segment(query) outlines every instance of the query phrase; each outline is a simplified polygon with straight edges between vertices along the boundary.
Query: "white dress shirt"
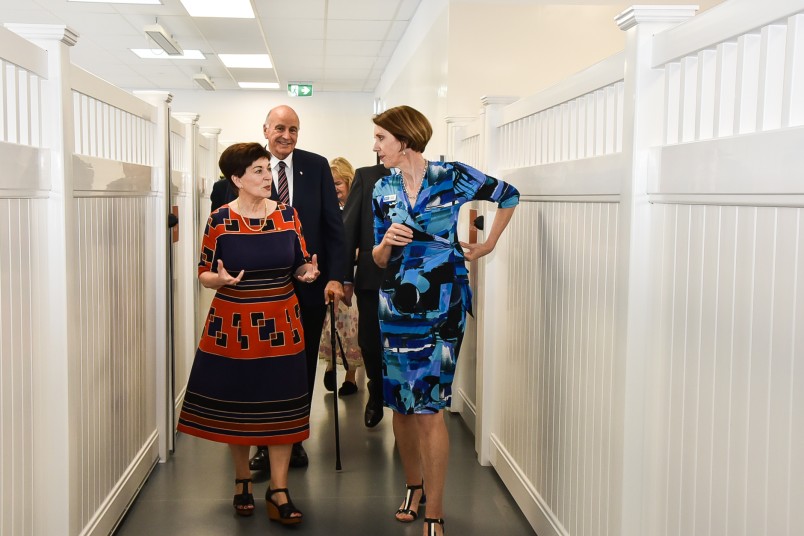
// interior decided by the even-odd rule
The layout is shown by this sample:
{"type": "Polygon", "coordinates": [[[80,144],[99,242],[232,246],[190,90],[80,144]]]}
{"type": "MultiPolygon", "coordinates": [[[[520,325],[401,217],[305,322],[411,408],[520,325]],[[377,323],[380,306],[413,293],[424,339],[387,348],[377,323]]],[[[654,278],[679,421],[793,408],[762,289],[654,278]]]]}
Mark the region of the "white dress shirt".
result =
{"type": "MultiPolygon", "coordinates": [[[[293,152],[284,160],[286,176],[288,187],[288,192],[291,206],[293,203],[293,195],[294,191],[293,186],[293,152]]],[[[275,185],[272,187],[278,191],[278,164],[281,160],[272,155],[270,161],[272,171],[273,183],[275,185]]]]}

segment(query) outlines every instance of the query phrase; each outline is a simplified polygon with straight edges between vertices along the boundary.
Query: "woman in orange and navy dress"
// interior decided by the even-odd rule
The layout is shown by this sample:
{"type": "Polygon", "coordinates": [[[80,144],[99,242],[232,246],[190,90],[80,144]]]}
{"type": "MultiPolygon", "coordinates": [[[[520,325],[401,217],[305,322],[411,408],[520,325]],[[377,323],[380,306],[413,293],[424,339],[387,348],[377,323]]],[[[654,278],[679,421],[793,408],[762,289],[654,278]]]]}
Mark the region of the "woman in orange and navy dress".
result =
{"type": "Polygon", "coordinates": [[[190,375],[178,426],[179,431],[202,438],[228,444],[235,465],[236,483],[233,504],[237,515],[253,515],[254,505],[248,459],[251,445],[268,445],[271,474],[266,500],[269,517],[283,524],[295,524],[302,521],[302,514],[292,503],[287,488],[287,476],[292,444],[309,437],[309,414],[303,329],[292,277],[304,282],[313,282],[319,275],[316,257],[309,258],[296,211],[290,206],[270,199],[272,180],[269,153],[258,143],[243,143],[229,146],[220,157],[219,167],[238,194],[238,198],[210,214],[204,235],[198,272],[201,285],[217,290],[211,305],[190,375]]]}

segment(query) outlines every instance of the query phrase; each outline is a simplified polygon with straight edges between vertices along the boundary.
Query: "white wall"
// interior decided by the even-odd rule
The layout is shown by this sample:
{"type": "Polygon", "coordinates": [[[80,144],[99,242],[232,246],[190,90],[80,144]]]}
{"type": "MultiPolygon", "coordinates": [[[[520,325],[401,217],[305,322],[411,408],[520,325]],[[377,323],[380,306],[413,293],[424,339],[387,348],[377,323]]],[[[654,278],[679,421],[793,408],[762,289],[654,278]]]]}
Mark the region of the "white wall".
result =
{"type": "Polygon", "coordinates": [[[198,112],[201,126],[214,126],[222,129],[219,139],[225,145],[234,142],[254,141],[264,143],[262,126],[269,109],[280,104],[291,105],[300,116],[299,148],[319,153],[330,160],[338,156],[344,156],[356,167],[374,164],[372,132],[373,98],[369,93],[320,92],[309,98],[290,98],[285,92],[273,91],[221,91],[185,90],[173,92],[172,112],[198,112]]]}
{"type": "MultiPolygon", "coordinates": [[[[446,119],[477,115],[481,97],[490,95],[523,96],[541,90],[622,50],[626,39],[613,20],[631,4],[591,0],[584,3],[504,0],[429,0],[420,5],[412,23],[390,62],[375,93],[389,107],[406,103],[422,111],[433,122],[434,135],[427,152],[431,159],[446,153],[446,119]]],[[[638,4],[698,4],[702,12],[723,0],[703,0],[696,2],[677,0],[641,0],[638,4]]]]}
{"type": "Polygon", "coordinates": [[[446,154],[446,145],[447,137],[444,119],[447,113],[447,91],[449,60],[449,4],[447,0],[430,0],[421,3],[408,29],[388,64],[375,93],[382,101],[386,108],[404,104],[411,106],[422,112],[431,121],[434,132],[425,154],[429,159],[438,159],[439,155],[446,154]]]}

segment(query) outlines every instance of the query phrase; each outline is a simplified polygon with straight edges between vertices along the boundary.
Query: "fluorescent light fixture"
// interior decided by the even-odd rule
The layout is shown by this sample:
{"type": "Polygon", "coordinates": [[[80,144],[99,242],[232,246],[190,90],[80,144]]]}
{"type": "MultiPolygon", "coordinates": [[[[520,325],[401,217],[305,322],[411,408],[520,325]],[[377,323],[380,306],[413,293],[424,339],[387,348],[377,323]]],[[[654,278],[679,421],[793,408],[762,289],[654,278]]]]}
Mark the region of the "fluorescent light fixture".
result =
{"type": "Polygon", "coordinates": [[[216,89],[211,79],[204,73],[198,73],[193,76],[194,82],[198,84],[202,88],[208,91],[213,91],[216,89]]]}
{"type": "Polygon", "coordinates": [[[159,0],[66,0],[69,2],[97,3],[105,3],[126,4],[161,5],[162,2],[159,0]]]}
{"type": "Polygon", "coordinates": [[[255,18],[251,5],[250,0],[181,0],[181,2],[191,17],[240,18],[255,18]]]}
{"type": "Polygon", "coordinates": [[[183,51],[181,47],[165,29],[160,24],[153,24],[145,27],[144,30],[147,35],[168,54],[172,56],[182,55],[183,51]]]}
{"type": "Polygon", "coordinates": [[[272,68],[272,64],[268,54],[218,54],[219,58],[226,67],[233,68],[264,68],[268,69],[272,68]]]}
{"type": "Polygon", "coordinates": [[[178,59],[192,59],[201,60],[206,59],[200,50],[184,50],[183,55],[168,55],[163,49],[129,49],[134,53],[141,58],[146,59],[169,59],[173,60],[178,59]]]}
{"type": "Polygon", "coordinates": [[[266,82],[239,82],[239,86],[244,89],[279,89],[279,84],[274,82],[270,83],[266,82]]]}

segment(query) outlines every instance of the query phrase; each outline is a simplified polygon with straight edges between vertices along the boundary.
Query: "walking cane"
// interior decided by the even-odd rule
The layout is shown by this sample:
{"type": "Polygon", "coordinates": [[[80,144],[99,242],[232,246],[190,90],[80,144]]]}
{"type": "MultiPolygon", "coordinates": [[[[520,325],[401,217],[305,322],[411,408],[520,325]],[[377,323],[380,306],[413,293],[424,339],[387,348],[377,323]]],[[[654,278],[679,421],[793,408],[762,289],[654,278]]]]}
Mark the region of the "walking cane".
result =
{"type": "MultiPolygon", "coordinates": [[[[334,293],[329,292],[329,308],[331,333],[332,363],[332,369],[335,376],[335,385],[337,385],[337,371],[336,364],[337,346],[336,339],[340,342],[336,332],[335,313],[335,306],[334,293]]],[[[341,471],[339,426],[338,407],[338,397],[336,392],[333,397],[334,420],[335,426],[336,463],[336,471],[341,471]]],[[[345,361],[345,355],[342,355],[342,359],[345,361]]]]}

